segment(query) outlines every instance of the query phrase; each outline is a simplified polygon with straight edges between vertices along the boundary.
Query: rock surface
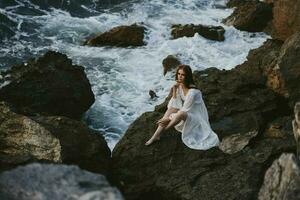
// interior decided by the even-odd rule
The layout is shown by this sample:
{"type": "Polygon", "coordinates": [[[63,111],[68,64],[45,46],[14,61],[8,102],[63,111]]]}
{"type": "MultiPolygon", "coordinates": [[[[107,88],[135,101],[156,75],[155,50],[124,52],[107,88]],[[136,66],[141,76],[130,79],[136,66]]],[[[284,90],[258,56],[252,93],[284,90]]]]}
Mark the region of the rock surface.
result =
{"type": "Polygon", "coordinates": [[[167,72],[172,70],[176,69],[177,66],[181,64],[181,62],[176,57],[172,55],[169,55],[163,60],[162,65],[163,63],[164,73],[165,76],[167,72]]]}
{"type": "MultiPolygon", "coordinates": [[[[253,1],[248,1],[242,2],[238,1],[236,2],[232,2],[233,6],[237,6],[237,7],[231,15],[227,18],[222,21],[227,25],[232,25],[236,28],[243,31],[256,32],[260,32],[264,30],[268,24],[272,19],[272,5],[267,3],[251,0],[253,1]]],[[[229,6],[231,6],[230,3],[229,6]]]]}
{"type": "Polygon", "coordinates": [[[275,160],[272,165],[267,171],[264,178],[264,182],[262,187],[260,190],[258,200],[296,200],[300,198],[300,174],[299,163],[293,154],[282,154],[279,159],[275,160]]]}
{"type": "Polygon", "coordinates": [[[202,25],[186,24],[188,25],[174,24],[176,25],[172,25],[172,29],[171,34],[174,40],[175,39],[182,37],[192,37],[197,33],[202,36],[208,39],[213,40],[220,41],[224,41],[225,39],[224,35],[225,31],[225,29],[221,26],[206,26],[202,25]]]}
{"type": "Polygon", "coordinates": [[[248,143],[229,154],[222,152],[219,148],[215,147],[205,151],[198,151],[187,148],[181,141],[180,133],[172,129],[162,135],[161,140],[148,147],[144,146],[145,141],[152,135],[156,128],[155,122],[161,117],[166,109],[167,100],[161,105],[157,106],[154,112],[148,112],[139,117],[134,123],[130,125],[126,133],[113,150],[113,174],[126,199],[132,200],[139,199],[185,199],[214,199],[257,199],[263,175],[272,162],[283,152],[290,152],[295,151],[295,144],[291,127],[291,111],[288,103],[292,96],[286,98],[269,87],[267,68],[278,65],[278,59],[284,45],[279,41],[268,39],[261,48],[250,51],[246,61],[232,70],[227,71],[214,68],[194,72],[194,78],[196,86],[201,89],[208,111],[212,127],[222,141],[231,136],[238,134],[245,137],[250,133],[256,133],[248,143]],[[272,124],[278,124],[278,138],[265,133],[272,124]],[[288,124],[289,128],[285,128],[288,124]]]}
{"type": "Polygon", "coordinates": [[[112,29],[93,38],[88,40],[84,43],[85,45],[94,46],[114,46],[121,47],[138,46],[142,46],[145,44],[143,40],[144,38],[145,27],[136,25],[137,24],[132,24],[134,25],[126,26],[119,26],[112,29]]]}
{"type": "Polygon", "coordinates": [[[26,115],[35,115],[36,113],[44,115],[61,115],[76,119],[80,119],[82,115],[94,102],[94,96],[89,81],[84,72],[84,68],[76,65],[72,65],[72,61],[65,55],[57,52],[49,51],[46,54],[39,58],[35,59],[31,59],[26,63],[14,66],[9,70],[3,73],[0,79],[0,84],[6,83],[6,85],[0,88],[0,100],[8,102],[14,105],[18,113],[22,113],[26,115]]]}
{"type": "Polygon", "coordinates": [[[273,25],[274,29],[273,32],[272,37],[278,39],[283,40],[283,41],[295,33],[300,30],[300,1],[298,0],[277,0],[274,2],[273,15],[273,25]]]}
{"type": "Polygon", "coordinates": [[[76,166],[70,165],[70,166],[58,164],[39,164],[35,163],[20,167],[13,170],[4,172],[0,176],[0,199],[11,200],[37,200],[68,199],[91,200],[97,199],[114,200],[122,200],[123,198],[121,194],[117,188],[111,187],[104,176],[100,174],[97,174],[82,170],[76,166]]]}
{"type": "Polygon", "coordinates": [[[75,164],[82,168],[87,170],[104,174],[107,174],[110,167],[110,151],[101,133],[89,129],[86,125],[81,122],[61,116],[48,116],[30,117],[14,113],[12,109],[5,103],[1,101],[0,106],[0,162],[1,170],[6,170],[15,166],[37,161],[42,162],[49,162],[71,164],[75,164]]]}

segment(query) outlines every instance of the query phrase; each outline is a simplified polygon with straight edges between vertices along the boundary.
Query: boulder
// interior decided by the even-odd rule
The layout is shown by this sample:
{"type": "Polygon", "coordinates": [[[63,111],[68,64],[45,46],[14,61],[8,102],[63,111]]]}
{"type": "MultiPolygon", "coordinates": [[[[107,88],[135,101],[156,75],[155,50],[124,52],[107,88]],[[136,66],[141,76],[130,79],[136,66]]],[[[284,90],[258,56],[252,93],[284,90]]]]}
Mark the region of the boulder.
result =
{"type": "Polygon", "coordinates": [[[161,139],[148,147],[143,144],[152,135],[156,128],[155,121],[162,117],[165,110],[168,99],[162,104],[156,107],[155,112],[146,112],[130,125],[124,136],[115,147],[112,154],[113,164],[113,176],[126,198],[131,200],[140,199],[215,199],[257,199],[259,190],[261,186],[261,178],[273,161],[283,152],[290,152],[295,150],[295,144],[292,129],[288,128],[279,128],[291,123],[289,106],[287,101],[267,85],[267,76],[264,70],[267,66],[275,66],[282,47],[282,42],[275,40],[267,40],[263,46],[250,52],[245,62],[231,70],[219,70],[213,67],[202,71],[194,71],[194,78],[196,86],[201,89],[205,103],[207,107],[212,128],[218,135],[224,146],[215,147],[205,151],[188,149],[182,142],[180,133],[172,129],[162,134],[161,139]],[[280,137],[274,137],[266,133],[267,129],[272,122],[277,124],[280,137]]]}
{"type": "Polygon", "coordinates": [[[57,52],[49,51],[41,57],[36,59],[31,59],[26,63],[13,66],[7,71],[0,76],[0,100],[8,102],[14,105],[18,113],[21,113],[27,115],[34,115],[38,114],[47,115],[58,115],[65,116],[76,119],[80,119],[83,113],[87,111],[94,102],[94,95],[91,89],[91,86],[84,72],[84,68],[82,66],[72,65],[72,61],[65,55],[57,52]]]}
{"type": "Polygon", "coordinates": [[[208,39],[213,40],[219,41],[223,41],[225,40],[224,36],[225,30],[222,26],[208,26],[202,25],[186,24],[188,25],[174,24],[176,25],[172,25],[172,29],[171,34],[174,40],[175,39],[182,37],[192,37],[197,33],[202,36],[208,39]]]}
{"type": "Polygon", "coordinates": [[[163,61],[162,63],[163,65],[164,70],[164,74],[165,76],[168,71],[176,69],[177,66],[181,64],[181,62],[176,57],[172,55],[168,55],[163,61]]]}
{"type": "Polygon", "coordinates": [[[21,166],[9,171],[4,172],[0,174],[0,199],[19,200],[24,200],[41,199],[45,200],[56,199],[73,199],[88,200],[97,199],[122,200],[123,198],[121,194],[117,188],[111,186],[103,175],[89,172],[81,169],[73,165],[51,164],[43,164],[33,163],[25,166],[21,166]]]}
{"type": "Polygon", "coordinates": [[[272,37],[276,39],[285,40],[289,37],[295,33],[300,30],[300,2],[297,0],[277,0],[274,2],[273,15],[273,25],[274,29],[273,32],[272,37]]]}
{"type": "Polygon", "coordinates": [[[267,79],[267,86],[280,95],[288,102],[290,111],[293,108],[295,103],[300,100],[299,84],[300,78],[300,62],[299,58],[300,52],[300,33],[296,33],[290,37],[281,45],[281,41],[276,41],[277,45],[271,44],[269,41],[268,43],[274,47],[272,51],[272,58],[277,58],[267,64],[262,65],[262,70],[267,79]]]}
{"type": "Polygon", "coordinates": [[[236,28],[243,31],[256,32],[260,32],[264,30],[268,24],[272,19],[272,5],[267,3],[261,2],[257,0],[258,1],[246,1],[245,3],[241,3],[237,4],[238,6],[230,16],[223,20],[223,22],[227,25],[232,25],[236,28]]]}
{"type": "Polygon", "coordinates": [[[289,102],[289,105],[291,109],[293,108],[296,102],[300,100],[300,92],[299,88],[300,82],[300,61],[299,57],[300,53],[300,32],[297,32],[286,40],[281,48],[279,57],[275,70],[279,71],[280,74],[279,79],[281,80],[283,87],[284,85],[283,93],[289,102]]]}
{"type": "Polygon", "coordinates": [[[1,170],[4,170],[35,161],[56,163],[75,164],[83,169],[104,174],[108,174],[110,166],[110,151],[101,133],[90,129],[84,124],[82,122],[61,116],[48,116],[28,117],[20,114],[16,114],[13,110],[7,103],[1,102],[0,107],[0,162],[1,170]]]}
{"type": "Polygon", "coordinates": [[[284,153],[279,158],[274,161],[270,168],[266,172],[264,177],[264,181],[259,193],[258,200],[296,200],[300,198],[300,175],[299,162],[293,154],[288,154],[284,153]]]}
{"type": "Polygon", "coordinates": [[[134,25],[126,26],[119,26],[112,29],[106,32],[87,40],[84,44],[84,45],[95,46],[114,46],[121,47],[138,46],[142,46],[145,44],[143,40],[144,38],[145,27],[137,25],[138,24],[132,24],[134,25]]]}
{"type": "Polygon", "coordinates": [[[265,138],[253,139],[247,146],[231,155],[224,153],[216,147],[210,149],[205,151],[188,149],[182,142],[180,134],[174,130],[170,130],[162,135],[160,141],[147,147],[143,144],[153,133],[156,127],[154,122],[162,116],[162,113],[156,112],[147,112],[138,118],[129,128],[121,140],[116,146],[113,151],[113,175],[126,199],[132,200],[141,199],[166,199],[170,200],[185,199],[205,199],[209,200],[238,199],[256,199],[260,188],[261,180],[261,176],[274,157],[282,152],[291,151],[294,147],[294,141],[291,133],[284,139],[265,138]]]}

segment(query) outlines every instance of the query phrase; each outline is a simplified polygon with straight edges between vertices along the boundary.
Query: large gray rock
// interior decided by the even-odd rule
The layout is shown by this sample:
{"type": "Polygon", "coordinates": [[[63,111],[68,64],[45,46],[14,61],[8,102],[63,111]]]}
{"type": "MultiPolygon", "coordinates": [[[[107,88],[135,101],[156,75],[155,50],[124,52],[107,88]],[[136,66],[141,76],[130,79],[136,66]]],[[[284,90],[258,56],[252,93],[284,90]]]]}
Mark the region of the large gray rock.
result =
{"type": "Polygon", "coordinates": [[[93,173],[83,170],[76,166],[72,165],[48,164],[42,164],[34,163],[14,169],[10,171],[3,172],[0,176],[0,199],[7,200],[85,200],[122,200],[123,198],[117,188],[111,186],[103,175],[93,173]]]}
{"type": "Polygon", "coordinates": [[[86,125],[79,121],[70,119],[62,116],[43,116],[30,118],[24,115],[16,114],[5,102],[0,102],[0,170],[5,170],[20,165],[35,161],[44,162],[64,163],[69,164],[75,164],[82,168],[87,170],[104,174],[108,174],[110,166],[110,151],[101,133],[89,129],[86,125]]]}
{"type": "Polygon", "coordinates": [[[270,168],[266,172],[263,185],[260,190],[258,198],[260,200],[296,200],[300,199],[300,174],[299,163],[293,154],[282,154],[278,159],[274,161],[270,168]]]}
{"type": "Polygon", "coordinates": [[[82,114],[87,111],[94,102],[94,95],[91,89],[91,86],[84,72],[84,68],[82,66],[72,65],[72,61],[65,55],[57,52],[49,51],[46,54],[36,59],[31,59],[26,63],[13,66],[10,70],[3,72],[0,78],[0,100],[13,104],[18,112],[28,115],[40,114],[47,115],[59,115],[77,119],[81,118],[82,114]]]}

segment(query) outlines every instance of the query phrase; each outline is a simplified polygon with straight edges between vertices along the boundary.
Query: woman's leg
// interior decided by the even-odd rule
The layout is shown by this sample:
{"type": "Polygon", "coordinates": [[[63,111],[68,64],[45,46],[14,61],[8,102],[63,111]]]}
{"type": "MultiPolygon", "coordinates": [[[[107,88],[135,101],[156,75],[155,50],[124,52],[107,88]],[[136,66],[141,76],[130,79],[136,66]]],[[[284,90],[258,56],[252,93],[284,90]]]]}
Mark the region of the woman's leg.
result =
{"type": "MultiPolygon", "coordinates": [[[[156,140],[159,140],[160,139],[160,135],[164,129],[166,127],[161,125],[161,124],[159,124],[155,132],[152,136],[145,144],[145,145],[149,145],[156,140]]],[[[165,113],[162,119],[168,119],[170,115],[170,114],[175,113],[179,110],[175,108],[169,108],[165,113]]]]}
{"type": "Polygon", "coordinates": [[[170,114],[175,113],[180,109],[172,108],[172,107],[168,109],[165,113],[163,117],[164,118],[169,118],[170,114]]]}
{"type": "Polygon", "coordinates": [[[187,117],[187,113],[183,111],[180,111],[178,112],[173,116],[171,120],[168,124],[164,129],[164,130],[168,130],[169,128],[173,127],[178,124],[181,120],[185,121],[187,117]]]}

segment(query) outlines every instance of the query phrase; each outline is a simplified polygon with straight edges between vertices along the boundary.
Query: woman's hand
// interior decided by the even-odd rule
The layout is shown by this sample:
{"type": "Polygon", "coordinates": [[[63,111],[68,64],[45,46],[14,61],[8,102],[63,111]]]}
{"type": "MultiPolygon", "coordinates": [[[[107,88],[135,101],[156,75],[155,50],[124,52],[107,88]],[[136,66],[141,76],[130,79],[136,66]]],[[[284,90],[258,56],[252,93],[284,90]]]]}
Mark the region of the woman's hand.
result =
{"type": "Polygon", "coordinates": [[[176,97],[176,92],[180,84],[177,80],[176,83],[177,84],[174,84],[172,88],[173,96],[175,99],[176,97]]]}
{"type": "Polygon", "coordinates": [[[164,127],[167,126],[170,121],[170,119],[168,118],[162,118],[158,120],[157,123],[159,125],[164,127]]]}

